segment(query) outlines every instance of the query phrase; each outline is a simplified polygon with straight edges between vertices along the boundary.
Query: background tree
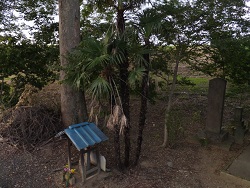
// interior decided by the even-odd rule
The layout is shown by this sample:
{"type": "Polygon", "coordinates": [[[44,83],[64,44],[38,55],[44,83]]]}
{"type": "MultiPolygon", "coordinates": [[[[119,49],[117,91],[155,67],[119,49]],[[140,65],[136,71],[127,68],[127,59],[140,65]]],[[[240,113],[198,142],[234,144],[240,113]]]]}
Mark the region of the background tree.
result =
{"type": "MultiPolygon", "coordinates": [[[[241,35],[246,31],[247,21],[244,17],[246,14],[244,7],[245,7],[244,1],[231,1],[229,4],[224,1],[194,1],[190,2],[166,1],[163,5],[159,6],[162,13],[166,16],[164,22],[164,33],[160,38],[165,44],[174,46],[175,52],[174,50],[175,64],[175,68],[173,77],[173,81],[168,100],[168,106],[167,106],[165,122],[167,121],[171,107],[171,99],[177,78],[178,66],[179,63],[184,61],[195,67],[201,66],[205,69],[198,69],[204,72],[210,72],[210,75],[215,75],[224,72],[225,65],[229,66],[232,62],[220,61],[226,58],[226,53],[221,53],[224,51],[230,52],[230,48],[224,41],[228,41],[228,38],[234,38],[241,35]],[[209,58],[200,58],[206,56],[209,58]],[[223,48],[218,48],[223,46],[223,48]],[[220,67],[221,71],[218,68],[220,67]]],[[[165,123],[165,137],[163,145],[166,146],[167,142],[167,123],[165,123]]]]}
{"type": "Polygon", "coordinates": [[[16,25],[17,16],[15,14],[14,16],[15,7],[15,3],[12,1],[8,0],[4,0],[0,2],[0,36],[3,36],[11,32],[14,33],[14,31],[18,30],[20,31],[16,25]]]}
{"type": "MultiPolygon", "coordinates": [[[[200,44],[198,44],[195,42],[198,38],[197,37],[197,29],[195,25],[196,20],[192,17],[192,10],[190,4],[187,2],[181,2],[173,0],[174,1],[164,1],[164,4],[157,7],[157,10],[162,13],[163,18],[161,22],[162,26],[162,30],[158,34],[159,41],[161,41],[160,45],[165,50],[161,52],[167,54],[167,58],[165,63],[170,65],[171,70],[173,66],[173,71],[169,71],[169,69],[161,70],[167,77],[170,73],[172,78],[171,86],[169,90],[168,95],[167,105],[165,113],[164,134],[164,140],[162,146],[166,147],[169,143],[169,118],[171,110],[174,91],[177,83],[178,69],[180,63],[187,62],[190,56],[194,55],[194,52],[200,44]]],[[[167,78],[164,79],[167,80],[167,78]]]]}
{"type": "Polygon", "coordinates": [[[54,22],[48,20],[54,20],[53,16],[55,9],[55,1],[46,2],[44,1],[20,1],[16,2],[5,0],[1,1],[0,20],[1,25],[0,28],[0,34],[1,62],[1,70],[0,75],[2,82],[1,93],[2,105],[7,106],[15,105],[26,84],[28,83],[32,85],[40,88],[50,81],[54,80],[56,71],[52,70],[52,66],[57,65],[59,52],[57,43],[58,43],[54,36],[56,29],[48,29],[44,30],[43,35],[39,35],[35,34],[42,31],[42,26],[46,24],[53,26],[54,22]],[[32,26],[27,25],[26,21],[33,22],[32,26]],[[31,30],[27,36],[27,30],[31,30]],[[35,20],[40,20],[40,22],[36,22],[35,20]]]}
{"type": "Polygon", "coordinates": [[[2,79],[2,94],[1,96],[2,102],[6,107],[11,106],[17,103],[18,99],[22,92],[26,84],[30,84],[39,88],[41,88],[49,82],[56,79],[56,76],[52,69],[50,69],[50,65],[54,64],[58,58],[58,50],[57,46],[42,46],[38,44],[33,44],[26,40],[20,41],[14,37],[3,37],[0,43],[0,52],[1,50],[0,58],[1,70],[0,75],[2,79]],[[6,81],[3,79],[6,78],[6,81]]]}
{"type": "Polygon", "coordinates": [[[207,45],[204,45],[202,49],[201,49],[203,53],[207,55],[207,62],[202,61],[192,64],[196,70],[200,70],[209,75],[224,78],[229,78],[232,74],[232,70],[234,70],[229,67],[232,67],[236,58],[240,64],[241,59],[239,51],[237,49],[237,53],[233,53],[233,49],[240,48],[245,45],[243,44],[241,39],[245,37],[248,32],[249,24],[249,20],[246,15],[247,15],[247,9],[244,1],[233,1],[228,2],[222,1],[194,1],[193,5],[194,9],[200,9],[195,11],[195,15],[201,19],[199,26],[204,34],[202,39],[207,41],[207,45]],[[231,53],[231,59],[229,57],[231,53]]]}
{"type": "MultiPolygon", "coordinates": [[[[74,48],[78,46],[80,42],[80,5],[78,0],[69,1],[65,0],[59,0],[59,29],[60,51],[60,58],[62,69],[69,63],[65,56],[74,48]]],[[[63,123],[66,127],[72,124],[84,121],[88,119],[86,104],[83,90],[76,90],[70,85],[64,83],[61,87],[61,110],[63,123]]],[[[61,70],[60,77],[61,81],[65,79],[65,74],[64,70],[61,70]]]]}
{"type": "Polygon", "coordinates": [[[56,0],[36,0],[28,1],[22,0],[15,3],[15,8],[18,13],[20,13],[17,15],[26,21],[18,25],[24,30],[29,31],[29,34],[33,39],[36,43],[45,44],[57,44],[58,42],[58,27],[59,27],[58,23],[55,19],[55,16],[59,14],[58,13],[57,7],[58,3],[56,0]]]}

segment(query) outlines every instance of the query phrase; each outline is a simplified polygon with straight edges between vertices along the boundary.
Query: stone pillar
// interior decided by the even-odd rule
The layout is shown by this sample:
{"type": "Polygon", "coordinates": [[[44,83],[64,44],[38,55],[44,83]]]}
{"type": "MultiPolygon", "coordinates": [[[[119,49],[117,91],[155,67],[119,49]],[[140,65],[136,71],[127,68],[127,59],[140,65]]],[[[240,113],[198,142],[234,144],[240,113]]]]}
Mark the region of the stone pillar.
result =
{"type": "Polygon", "coordinates": [[[223,79],[219,78],[216,78],[209,81],[208,101],[208,107],[206,123],[206,128],[205,126],[206,131],[211,133],[220,134],[221,132],[222,122],[223,118],[224,102],[225,97],[226,85],[227,82],[223,79]]]}
{"type": "Polygon", "coordinates": [[[241,125],[242,120],[243,108],[241,107],[235,107],[234,112],[234,122],[235,122],[239,123],[239,121],[241,125]]]}
{"type": "Polygon", "coordinates": [[[244,138],[246,131],[245,127],[244,126],[244,121],[242,119],[243,112],[243,108],[241,107],[236,107],[234,111],[234,119],[232,123],[235,128],[234,137],[235,135],[235,143],[239,144],[243,144],[244,142],[244,138]]]}

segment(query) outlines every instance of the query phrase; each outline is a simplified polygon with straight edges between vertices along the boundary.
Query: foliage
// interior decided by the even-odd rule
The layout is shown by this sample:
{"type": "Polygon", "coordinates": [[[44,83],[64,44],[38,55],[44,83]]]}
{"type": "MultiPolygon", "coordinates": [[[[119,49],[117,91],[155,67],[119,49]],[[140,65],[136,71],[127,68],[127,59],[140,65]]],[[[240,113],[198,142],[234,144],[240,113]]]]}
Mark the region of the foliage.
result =
{"type": "Polygon", "coordinates": [[[199,50],[203,55],[204,59],[200,58],[193,65],[196,70],[200,70],[209,75],[227,79],[237,83],[247,82],[248,80],[245,76],[249,74],[249,59],[248,50],[249,42],[248,29],[250,24],[249,19],[246,15],[248,10],[243,1],[238,1],[234,0],[229,2],[221,0],[217,1],[202,1],[198,0],[193,2],[193,6],[196,14],[193,15],[196,17],[200,17],[201,23],[198,25],[203,33],[203,40],[206,41],[207,45],[203,45],[199,50]]]}
{"type": "Polygon", "coordinates": [[[0,25],[1,23],[0,32],[0,61],[1,67],[0,78],[2,83],[1,92],[1,103],[7,106],[13,106],[17,101],[24,88],[25,84],[29,83],[40,88],[51,80],[55,79],[55,70],[51,68],[57,63],[59,52],[57,43],[58,39],[57,38],[58,24],[54,20],[54,16],[56,12],[56,1],[52,0],[48,1],[41,0],[23,1],[14,2],[9,0],[5,0],[0,2],[0,25]]]}
{"type": "Polygon", "coordinates": [[[248,83],[250,82],[249,73],[250,75],[250,52],[249,50],[250,46],[250,42],[249,37],[242,37],[238,39],[228,39],[219,42],[221,43],[216,45],[217,53],[216,53],[212,56],[215,62],[215,63],[219,64],[219,68],[222,69],[221,77],[225,77],[237,84],[241,84],[248,83]]]}
{"type": "Polygon", "coordinates": [[[68,56],[70,63],[65,69],[67,76],[65,81],[72,84],[78,89],[84,88],[93,94],[93,98],[100,99],[104,97],[109,98],[112,91],[116,90],[111,86],[114,78],[114,75],[117,74],[117,68],[115,68],[122,60],[124,57],[122,53],[118,51],[112,54],[109,49],[111,44],[109,39],[106,38],[102,40],[98,40],[93,38],[86,37],[81,43],[78,48],[74,51],[68,56]]]}
{"type": "Polygon", "coordinates": [[[58,29],[59,25],[58,24],[55,20],[55,15],[57,15],[57,1],[53,0],[36,0],[28,1],[22,0],[17,3],[16,3],[14,8],[20,15],[24,20],[32,23],[31,26],[27,26],[26,22],[21,26],[31,31],[32,30],[29,34],[34,37],[35,42],[37,43],[48,44],[56,44],[58,40],[58,29]]]}
{"type": "Polygon", "coordinates": [[[37,0],[27,1],[21,0],[17,2],[12,1],[8,0],[3,0],[0,4],[0,26],[1,24],[0,31],[0,37],[10,36],[15,37],[19,37],[19,39],[25,39],[30,38],[37,43],[47,44],[51,43],[55,44],[58,40],[58,24],[55,20],[55,17],[57,9],[56,1],[54,0],[44,1],[46,0],[37,0]]]}
{"type": "Polygon", "coordinates": [[[13,14],[14,10],[14,2],[9,0],[2,0],[0,3],[0,37],[5,34],[11,32],[13,33],[13,31],[18,30],[19,30],[15,23],[17,19],[17,17],[13,14]]]}
{"type": "Polygon", "coordinates": [[[249,65],[250,60],[249,53],[249,36],[242,36],[238,38],[226,38],[218,40],[216,46],[214,43],[213,47],[206,47],[207,49],[203,52],[209,54],[209,61],[205,62],[201,62],[195,65],[194,64],[194,68],[212,76],[224,78],[238,84],[243,84],[249,82],[250,64],[249,65]]]}
{"type": "Polygon", "coordinates": [[[6,37],[1,40],[0,45],[0,58],[1,70],[0,77],[2,78],[3,82],[2,94],[1,99],[4,104],[13,106],[17,101],[23,90],[25,85],[29,83],[30,84],[40,88],[50,81],[55,79],[55,73],[49,67],[57,61],[58,57],[58,46],[49,46],[45,45],[33,44],[28,41],[24,40],[20,41],[13,37],[6,37]]]}

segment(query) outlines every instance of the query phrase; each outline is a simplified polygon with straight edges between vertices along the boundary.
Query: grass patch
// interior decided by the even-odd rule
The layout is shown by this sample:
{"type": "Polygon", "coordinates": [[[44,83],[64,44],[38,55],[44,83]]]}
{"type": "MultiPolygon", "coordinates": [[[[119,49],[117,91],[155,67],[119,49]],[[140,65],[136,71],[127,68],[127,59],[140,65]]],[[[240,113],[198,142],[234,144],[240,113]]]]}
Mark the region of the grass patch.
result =
{"type": "MultiPolygon", "coordinates": [[[[175,90],[176,93],[194,94],[207,95],[208,93],[209,85],[209,81],[213,78],[209,77],[186,77],[178,76],[177,81],[178,79],[175,90]]],[[[250,85],[246,84],[238,85],[231,83],[228,80],[226,88],[226,97],[233,98],[239,98],[240,100],[244,100],[245,98],[250,96],[250,85]]],[[[162,83],[160,87],[163,91],[169,91],[171,87],[171,85],[166,85],[165,81],[162,81],[157,84],[162,83]]],[[[172,82],[172,78],[170,78],[170,83],[172,82]]]]}
{"type": "Polygon", "coordinates": [[[204,85],[208,86],[209,80],[208,78],[198,77],[192,77],[188,78],[190,81],[196,85],[204,86],[204,85]]]}
{"type": "Polygon", "coordinates": [[[246,84],[241,85],[237,85],[229,83],[228,82],[227,87],[226,96],[231,97],[239,97],[239,95],[246,94],[246,93],[250,93],[250,85],[246,84]]]}
{"type": "MultiPolygon", "coordinates": [[[[177,84],[176,87],[176,91],[183,92],[193,93],[198,94],[207,94],[208,90],[209,82],[209,78],[197,77],[192,77],[188,78],[184,78],[191,84],[177,84]]],[[[183,77],[178,77],[178,80],[181,80],[182,78],[183,77]]]]}

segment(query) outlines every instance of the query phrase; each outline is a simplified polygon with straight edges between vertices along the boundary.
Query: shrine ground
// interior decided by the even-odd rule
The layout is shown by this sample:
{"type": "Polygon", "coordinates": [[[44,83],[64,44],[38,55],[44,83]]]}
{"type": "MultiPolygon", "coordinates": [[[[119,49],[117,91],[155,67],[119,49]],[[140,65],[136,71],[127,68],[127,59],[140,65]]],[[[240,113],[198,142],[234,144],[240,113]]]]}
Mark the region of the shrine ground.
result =
{"type": "MultiPolygon", "coordinates": [[[[193,188],[238,188],[250,187],[250,183],[246,181],[222,173],[243,150],[250,142],[249,135],[246,135],[245,141],[243,145],[233,144],[230,150],[217,143],[205,142],[199,140],[197,136],[204,128],[206,116],[207,102],[207,95],[197,94],[179,93],[174,99],[171,121],[173,126],[173,131],[177,134],[171,134],[172,146],[167,148],[160,147],[163,141],[163,135],[164,115],[166,104],[166,98],[163,96],[158,99],[155,104],[150,104],[147,117],[147,122],[144,133],[141,158],[138,166],[130,168],[122,172],[116,170],[114,164],[114,153],[112,133],[103,125],[99,126],[109,138],[109,140],[101,144],[101,154],[105,156],[107,160],[107,165],[111,172],[102,172],[100,176],[88,181],[83,187],[118,188],[151,188],[155,187],[164,188],[184,188],[188,187],[193,188]]],[[[61,174],[64,166],[67,162],[67,144],[65,140],[55,140],[31,152],[23,151],[0,140],[0,188],[7,188],[22,187],[27,188],[59,188],[64,187],[61,174]]],[[[131,106],[131,127],[132,148],[134,149],[136,144],[137,124],[139,101],[136,99],[132,99],[131,106]]],[[[223,125],[230,125],[234,107],[239,104],[238,98],[226,98],[223,125]]],[[[250,104],[249,100],[243,101],[244,107],[244,119],[250,120],[250,104]]],[[[73,187],[81,187],[78,169],[76,175],[78,183],[73,187]]],[[[74,150],[73,162],[78,160],[78,152],[74,150]]],[[[135,150],[131,150],[131,160],[133,160],[135,150]]]]}

